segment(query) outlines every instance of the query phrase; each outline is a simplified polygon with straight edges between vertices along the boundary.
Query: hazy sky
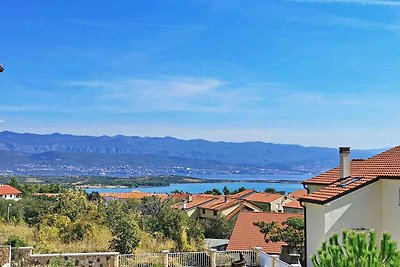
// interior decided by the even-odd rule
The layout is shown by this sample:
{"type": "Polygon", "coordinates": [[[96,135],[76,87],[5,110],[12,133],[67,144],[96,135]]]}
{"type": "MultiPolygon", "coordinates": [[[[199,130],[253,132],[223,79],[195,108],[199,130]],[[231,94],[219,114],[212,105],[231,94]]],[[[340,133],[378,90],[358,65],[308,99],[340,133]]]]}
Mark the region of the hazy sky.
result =
{"type": "Polygon", "coordinates": [[[309,146],[332,146],[347,145],[357,148],[389,147],[400,144],[400,0],[340,0],[188,1],[168,0],[152,1],[11,1],[2,0],[0,7],[0,64],[4,64],[5,70],[0,76],[0,129],[22,132],[49,133],[56,132],[77,134],[106,135],[172,136],[185,139],[200,138],[211,140],[245,141],[256,140],[281,143],[296,143],[309,146]]]}

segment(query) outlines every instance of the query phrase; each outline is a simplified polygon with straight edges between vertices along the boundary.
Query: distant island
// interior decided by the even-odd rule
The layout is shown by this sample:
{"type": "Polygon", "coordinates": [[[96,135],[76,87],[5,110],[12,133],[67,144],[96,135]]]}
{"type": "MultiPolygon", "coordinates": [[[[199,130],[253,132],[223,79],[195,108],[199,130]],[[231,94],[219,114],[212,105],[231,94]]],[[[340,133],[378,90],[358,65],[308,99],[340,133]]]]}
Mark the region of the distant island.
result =
{"type": "MultiPolygon", "coordinates": [[[[131,177],[115,178],[117,177],[92,176],[12,176],[22,183],[33,184],[57,184],[79,188],[97,188],[95,187],[104,188],[106,187],[111,188],[123,188],[156,187],[168,186],[172,184],[204,183],[218,183],[233,182],[229,180],[203,179],[185,176],[167,175],[155,175],[151,176],[131,177]]],[[[268,180],[269,183],[300,183],[300,180],[268,180]]],[[[0,184],[5,184],[9,182],[11,178],[8,176],[0,176],[0,184]]],[[[265,180],[246,180],[247,183],[255,183],[266,182],[265,180]]],[[[239,183],[244,181],[237,180],[238,181],[233,181],[239,183]]]]}
{"type": "MultiPolygon", "coordinates": [[[[191,176],[201,177],[205,175],[280,175],[285,176],[318,173],[338,165],[337,149],[320,147],[307,147],[296,145],[277,144],[260,142],[245,142],[241,143],[227,142],[212,142],[204,140],[181,140],[171,137],[157,138],[159,137],[115,136],[80,136],[56,133],[45,135],[26,133],[22,134],[3,130],[0,134],[0,175],[8,176],[17,175],[64,176],[86,176],[138,177],[160,175],[191,176]]],[[[382,150],[352,150],[352,156],[356,158],[366,158],[382,150]]]]}

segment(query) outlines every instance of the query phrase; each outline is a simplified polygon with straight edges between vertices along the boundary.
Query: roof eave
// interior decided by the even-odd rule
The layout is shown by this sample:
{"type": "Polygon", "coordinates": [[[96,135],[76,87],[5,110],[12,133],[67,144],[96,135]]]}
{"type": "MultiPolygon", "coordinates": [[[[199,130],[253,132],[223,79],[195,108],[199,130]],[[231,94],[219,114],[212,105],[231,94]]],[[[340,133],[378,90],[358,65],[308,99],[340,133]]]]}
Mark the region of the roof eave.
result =
{"type": "Polygon", "coordinates": [[[360,189],[373,183],[381,179],[380,177],[377,177],[357,187],[352,188],[349,190],[341,193],[337,195],[332,197],[325,200],[319,200],[304,198],[299,198],[299,200],[302,204],[303,202],[307,203],[310,203],[323,205],[328,203],[341,197],[360,189]]]}

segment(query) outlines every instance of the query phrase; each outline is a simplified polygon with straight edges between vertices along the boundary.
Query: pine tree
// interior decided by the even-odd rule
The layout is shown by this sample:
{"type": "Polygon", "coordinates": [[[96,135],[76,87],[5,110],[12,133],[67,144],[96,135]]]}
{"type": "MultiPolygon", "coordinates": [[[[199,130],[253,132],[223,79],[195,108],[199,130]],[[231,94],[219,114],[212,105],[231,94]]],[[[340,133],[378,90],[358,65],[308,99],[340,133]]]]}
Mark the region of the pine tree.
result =
{"type": "Polygon", "coordinates": [[[315,267],[387,267],[396,267],[400,266],[400,253],[397,249],[397,245],[395,241],[391,240],[391,236],[387,233],[383,233],[379,249],[376,240],[376,235],[375,231],[363,232],[350,231],[352,232],[343,231],[341,242],[339,239],[339,235],[335,234],[329,238],[328,242],[324,242],[318,251],[317,254],[312,256],[312,262],[315,267]]]}

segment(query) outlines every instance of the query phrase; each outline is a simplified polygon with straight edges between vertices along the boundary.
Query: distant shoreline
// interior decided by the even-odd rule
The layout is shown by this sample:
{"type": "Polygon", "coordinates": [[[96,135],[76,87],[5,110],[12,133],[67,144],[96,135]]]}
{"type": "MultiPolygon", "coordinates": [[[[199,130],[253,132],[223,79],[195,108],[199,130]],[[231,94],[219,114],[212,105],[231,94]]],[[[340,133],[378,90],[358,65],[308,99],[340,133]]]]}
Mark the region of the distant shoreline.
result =
{"type": "Polygon", "coordinates": [[[163,187],[167,187],[171,185],[190,184],[194,184],[213,183],[217,184],[222,183],[257,183],[290,184],[300,184],[304,181],[300,180],[208,180],[204,181],[192,182],[183,183],[185,182],[177,183],[170,183],[169,185],[165,185],[143,186],[137,186],[133,187],[122,185],[103,185],[99,184],[93,185],[79,185],[75,186],[78,188],[85,189],[101,189],[99,188],[108,189],[117,189],[122,188],[120,189],[133,188],[144,188],[163,187]]]}

